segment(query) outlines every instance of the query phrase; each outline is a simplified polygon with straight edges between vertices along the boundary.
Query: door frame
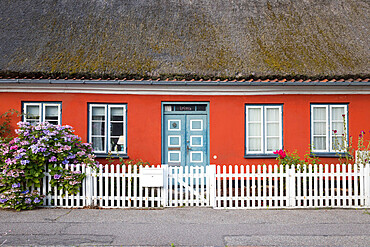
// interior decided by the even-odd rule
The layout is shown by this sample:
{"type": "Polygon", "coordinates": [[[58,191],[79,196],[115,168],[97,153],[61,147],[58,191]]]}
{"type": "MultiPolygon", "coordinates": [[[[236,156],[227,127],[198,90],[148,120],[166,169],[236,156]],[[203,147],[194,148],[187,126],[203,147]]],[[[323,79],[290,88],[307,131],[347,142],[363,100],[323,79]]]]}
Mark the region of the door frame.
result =
{"type": "MultiPolygon", "coordinates": [[[[167,104],[174,105],[188,105],[201,104],[206,105],[206,109],[207,129],[207,157],[204,157],[207,159],[206,166],[210,165],[210,124],[209,109],[210,105],[209,101],[162,101],[161,104],[161,162],[163,165],[165,153],[164,142],[164,137],[165,133],[164,126],[164,105],[169,105],[167,104]]],[[[181,114],[181,110],[180,112],[179,110],[178,115],[181,114]]],[[[197,115],[201,115],[203,114],[199,114],[197,115]]]]}

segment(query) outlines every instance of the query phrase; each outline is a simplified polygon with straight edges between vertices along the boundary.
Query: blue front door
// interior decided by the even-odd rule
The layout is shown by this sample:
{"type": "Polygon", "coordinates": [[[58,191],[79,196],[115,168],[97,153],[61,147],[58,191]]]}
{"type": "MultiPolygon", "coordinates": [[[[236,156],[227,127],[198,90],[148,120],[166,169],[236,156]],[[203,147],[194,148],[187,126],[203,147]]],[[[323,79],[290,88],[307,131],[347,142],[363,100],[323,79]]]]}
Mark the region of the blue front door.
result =
{"type": "Polygon", "coordinates": [[[164,111],[163,136],[163,164],[187,166],[197,166],[202,165],[204,166],[208,164],[208,147],[207,143],[208,139],[207,125],[207,116],[204,111],[171,111],[168,112],[164,111]]]}

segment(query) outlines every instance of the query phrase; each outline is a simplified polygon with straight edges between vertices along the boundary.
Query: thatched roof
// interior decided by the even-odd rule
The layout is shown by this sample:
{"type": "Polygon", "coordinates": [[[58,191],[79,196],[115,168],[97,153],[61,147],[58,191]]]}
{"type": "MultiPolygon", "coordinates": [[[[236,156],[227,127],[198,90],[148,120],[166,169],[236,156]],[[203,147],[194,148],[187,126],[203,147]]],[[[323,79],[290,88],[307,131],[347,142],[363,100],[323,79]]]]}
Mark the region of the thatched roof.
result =
{"type": "Polygon", "coordinates": [[[219,0],[72,0],[1,0],[0,5],[0,74],[11,71],[22,74],[39,72],[44,73],[89,75],[94,74],[107,74],[112,76],[133,75],[148,77],[191,74],[195,77],[222,76],[232,78],[281,76],[286,77],[342,77],[348,75],[367,77],[370,73],[369,65],[370,51],[369,12],[370,2],[366,0],[240,0],[233,1],[219,0]]]}

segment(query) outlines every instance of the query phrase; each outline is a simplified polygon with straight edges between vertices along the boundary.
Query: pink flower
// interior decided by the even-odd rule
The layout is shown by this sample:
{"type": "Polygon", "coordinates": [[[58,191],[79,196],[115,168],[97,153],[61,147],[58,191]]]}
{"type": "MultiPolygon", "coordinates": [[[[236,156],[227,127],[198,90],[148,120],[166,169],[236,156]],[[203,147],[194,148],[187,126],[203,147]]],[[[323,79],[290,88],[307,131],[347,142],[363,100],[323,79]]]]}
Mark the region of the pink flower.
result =
{"type": "Polygon", "coordinates": [[[11,145],[10,150],[17,150],[18,148],[18,146],[16,145],[12,146],[11,145]]]}
{"type": "Polygon", "coordinates": [[[337,130],[333,130],[334,133],[337,133],[337,130]]]}
{"type": "Polygon", "coordinates": [[[279,155],[281,159],[284,159],[286,156],[286,152],[284,150],[280,149],[281,150],[277,150],[272,153],[277,154],[279,155]]]}

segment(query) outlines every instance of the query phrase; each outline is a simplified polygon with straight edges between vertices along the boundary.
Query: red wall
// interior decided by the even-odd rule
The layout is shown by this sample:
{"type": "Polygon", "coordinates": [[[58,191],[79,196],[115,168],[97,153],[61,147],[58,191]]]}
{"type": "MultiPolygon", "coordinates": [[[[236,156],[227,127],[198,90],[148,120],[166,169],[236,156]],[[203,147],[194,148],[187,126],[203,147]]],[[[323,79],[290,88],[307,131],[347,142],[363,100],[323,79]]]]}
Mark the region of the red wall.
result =
{"type": "MultiPolygon", "coordinates": [[[[273,164],[277,162],[273,159],[244,159],[245,137],[245,104],[283,104],[283,128],[284,148],[289,151],[297,150],[301,157],[308,151],[310,140],[310,103],[348,103],[349,132],[350,136],[354,136],[354,144],[357,144],[357,136],[362,129],[368,133],[364,136],[370,136],[370,97],[366,95],[287,95],[255,96],[199,96],[117,95],[81,94],[31,93],[0,93],[0,114],[12,108],[21,111],[21,101],[62,101],[62,125],[67,124],[73,126],[77,134],[82,137],[83,141],[87,141],[87,103],[93,102],[112,103],[127,103],[127,114],[128,154],[131,159],[141,159],[154,164],[161,163],[161,101],[209,101],[210,112],[210,164],[273,164]],[[217,159],[212,158],[217,154],[217,159]]],[[[335,162],[335,159],[327,159],[321,158],[322,162],[335,162]]],[[[12,124],[15,126],[17,120],[12,124]]]]}

